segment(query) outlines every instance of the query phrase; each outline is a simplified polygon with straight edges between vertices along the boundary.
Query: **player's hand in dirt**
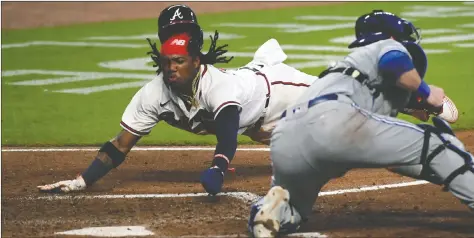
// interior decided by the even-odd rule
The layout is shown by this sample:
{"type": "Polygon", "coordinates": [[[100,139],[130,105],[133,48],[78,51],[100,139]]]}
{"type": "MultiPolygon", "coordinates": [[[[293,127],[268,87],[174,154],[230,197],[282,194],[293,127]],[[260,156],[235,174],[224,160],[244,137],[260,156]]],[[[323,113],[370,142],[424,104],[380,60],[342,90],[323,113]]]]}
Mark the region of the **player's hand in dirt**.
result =
{"type": "Polygon", "coordinates": [[[219,167],[215,166],[202,171],[200,179],[202,185],[206,191],[207,192],[212,195],[215,195],[221,191],[223,185],[224,173],[219,167]]]}
{"type": "Polygon", "coordinates": [[[429,85],[430,90],[431,92],[427,99],[427,103],[435,107],[442,107],[444,102],[445,94],[443,89],[435,86],[433,85],[429,85]]]}
{"type": "Polygon", "coordinates": [[[67,180],[61,181],[51,184],[37,186],[40,192],[53,193],[68,193],[68,192],[84,190],[86,188],[86,184],[84,180],[81,176],[80,176],[73,180],[67,180]]]}

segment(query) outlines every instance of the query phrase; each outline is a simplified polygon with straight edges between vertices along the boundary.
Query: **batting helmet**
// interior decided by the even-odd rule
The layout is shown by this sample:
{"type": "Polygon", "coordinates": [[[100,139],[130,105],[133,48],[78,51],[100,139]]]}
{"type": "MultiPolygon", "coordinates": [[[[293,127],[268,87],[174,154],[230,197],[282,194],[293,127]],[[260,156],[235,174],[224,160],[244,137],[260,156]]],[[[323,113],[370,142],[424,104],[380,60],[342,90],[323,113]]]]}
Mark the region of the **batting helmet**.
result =
{"type": "Polygon", "coordinates": [[[177,4],[179,5],[173,5],[166,8],[161,12],[158,18],[158,36],[162,44],[171,36],[176,34],[185,32],[190,34],[193,40],[197,45],[199,50],[203,49],[202,48],[203,42],[203,32],[197,21],[197,17],[193,10],[189,7],[185,5],[177,4]]]}
{"type": "Polygon", "coordinates": [[[381,10],[373,10],[372,12],[361,16],[356,20],[355,29],[356,40],[349,45],[349,48],[364,46],[381,40],[392,38],[400,42],[413,42],[417,43],[421,40],[421,36],[418,31],[411,22],[399,17],[392,13],[381,10]]]}

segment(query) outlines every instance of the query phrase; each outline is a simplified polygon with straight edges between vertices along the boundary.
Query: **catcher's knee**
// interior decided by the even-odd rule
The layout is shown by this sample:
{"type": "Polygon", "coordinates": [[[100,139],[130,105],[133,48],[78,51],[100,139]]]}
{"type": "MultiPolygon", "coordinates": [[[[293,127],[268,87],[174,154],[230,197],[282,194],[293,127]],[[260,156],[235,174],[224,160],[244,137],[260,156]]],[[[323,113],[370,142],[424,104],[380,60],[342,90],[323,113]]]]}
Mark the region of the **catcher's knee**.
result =
{"type": "Polygon", "coordinates": [[[421,161],[423,168],[421,173],[423,177],[428,177],[434,174],[434,171],[431,169],[430,164],[434,158],[436,158],[439,154],[445,150],[450,150],[456,154],[464,160],[464,164],[450,173],[442,182],[445,190],[456,177],[467,172],[471,172],[474,173],[474,159],[471,154],[465,151],[464,146],[461,141],[454,136],[454,134],[447,131],[443,128],[439,128],[439,126],[422,125],[421,127],[425,130],[424,135],[424,141],[421,156],[421,161]],[[428,153],[430,146],[431,136],[436,136],[443,142],[430,153],[428,153]]]}
{"type": "Polygon", "coordinates": [[[441,185],[443,184],[443,180],[433,172],[432,173],[428,173],[429,169],[427,170],[424,165],[420,164],[415,164],[417,165],[407,165],[398,167],[394,167],[386,168],[390,171],[401,175],[410,177],[412,178],[425,180],[429,182],[437,185],[441,185]]]}

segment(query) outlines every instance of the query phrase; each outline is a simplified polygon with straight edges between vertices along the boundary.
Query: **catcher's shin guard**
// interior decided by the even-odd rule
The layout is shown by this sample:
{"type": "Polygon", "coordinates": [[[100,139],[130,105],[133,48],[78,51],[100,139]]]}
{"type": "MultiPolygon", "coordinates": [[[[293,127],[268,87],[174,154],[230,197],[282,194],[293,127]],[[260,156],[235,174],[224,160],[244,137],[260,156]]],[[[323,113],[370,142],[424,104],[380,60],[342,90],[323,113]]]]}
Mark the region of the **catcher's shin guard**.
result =
{"type": "Polygon", "coordinates": [[[465,151],[464,145],[455,137],[453,132],[448,123],[437,117],[435,117],[432,119],[434,126],[424,124],[418,125],[425,130],[424,137],[424,141],[421,156],[421,162],[423,166],[422,177],[429,177],[434,174],[434,171],[430,168],[430,164],[432,160],[438,156],[443,150],[448,149],[454,152],[465,161],[464,165],[453,171],[450,175],[446,177],[442,183],[444,184],[444,190],[446,191],[453,179],[462,174],[469,172],[474,173],[474,160],[473,156],[469,153],[465,151]],[[436,135],[443,143],[436,148],[430,153],[428,154],[429,147],[430,141],[432,135],[436,135]]]}

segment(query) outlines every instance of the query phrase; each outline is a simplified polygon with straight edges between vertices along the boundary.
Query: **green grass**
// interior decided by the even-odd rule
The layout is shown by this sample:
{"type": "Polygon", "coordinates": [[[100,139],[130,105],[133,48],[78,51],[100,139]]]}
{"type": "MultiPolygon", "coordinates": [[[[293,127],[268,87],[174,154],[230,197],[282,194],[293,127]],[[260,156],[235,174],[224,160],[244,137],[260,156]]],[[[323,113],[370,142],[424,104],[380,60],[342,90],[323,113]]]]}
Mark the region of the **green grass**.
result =
{"type": "MultiPolygon", "coordinates": [[[[138,88],[133,88],[82,95],[56,93],[51,91],[70,88],[96,86],[113,83],[136,81],[132,79],[108,79],[40,86],[17,86],[8,84],[17,81],[61,77],[49,75],[21,75],[23,76],[2,77],[2,145],[98,145],[113,137],[121,128],[119,124],[123,111],[138,88]]],[[[353,34],[353,29],[341,29],[326,31],[293,34],[281,32],[272,28],[233,28],[214,25],[221,22],[260,23],[283,23],[318,24],[343,22],[293,20],[296,15],[333,15],[358,16],[373,9],[383,9],[398,13],[413,3],[395,2],[371,2],[369,3],[352,3],[314,7],[293,8],[200,15],[199,20],[205,31],[212,31],[216,29],[221,32],[245,35],[244,39],[220,40],[220,44],[229,43],[231,51],[250,52],[249,46],[256,48],[271,37],[276,38],[281,44],[324,45],[338,45],[328,42],[332,38],[353,34]]],[[[153,68],[147,71],[139,70],[118,70],[108,69],[98,66],[99,62],[145,57],[148,50],[146,40],[135,40],[111,41],[113,43],[143,44],[143,48],[123,48],[44,46],[2,49],[2,71],[26,69],[32,69],[95,72],[115,72],[148,74],[153,77],[153,68]]],[[[441,55],[437,54],[429,55],[429,65],[426,79],[429,83],[442,86],[450,97],[454,100],[460,111],[460,120],[454,125],[454,129],[468,129],[474,127],[474,111],[473,98],[474,84],[471,78],[474,74],[472,63],[473,48],[457,48],[450,43],[425,45],[430,49],[450,49],[450,53],[441,55]]],[[[85,24],[79,24],[68,26],[18,30],[2,30],[2,44],[22,43],[33,41],[88,41],[83,38],[94,36],[128,36],[155,33],[156,19],[139,20],[85,24]]],[[[164,123],[159,123],[149,136],[144,137],[140,144],[180,145],[185,144],[215,144],[215,136],[199,136],[173,128],[164,123]]],[[[472,19],[465,17],[440,18],[417,18],[415,25],[422,28],[453,28],[460,24],[473,23],[472,19]]],[[[247,63],[251,58],[237,58],[231,64],[219,66],[236,67],[247,63]]],[[[462,6],[462,3],[432,2],[419,3],[415,5],[439,5],[462,6]]],[[[317,75],[323,68],[303,68],[304,72],[317,75]]],[[[332,54],[343,54],[343,53],[287,51],[285,53],[332,54]]],[[[246,137],[240,136],[240,143],[253,143],[246,137]]],[[[474,28],[464,28],[463,32],[474,33],[474,28]]],[[[290,58],[287,63],[298,62],[290,58]]],[[[108,42],[108,41],[88,40],[95,42],[108,42]]],[[[204,36],[207,44],[208,36],[204,36]]],[[[407,117],[403,119],[414,120],[407,117]]],[[[208,47],[205,43],[204,50],[208,47]]]]}

